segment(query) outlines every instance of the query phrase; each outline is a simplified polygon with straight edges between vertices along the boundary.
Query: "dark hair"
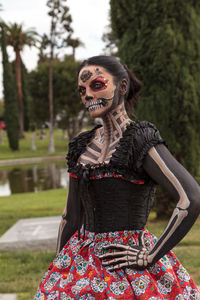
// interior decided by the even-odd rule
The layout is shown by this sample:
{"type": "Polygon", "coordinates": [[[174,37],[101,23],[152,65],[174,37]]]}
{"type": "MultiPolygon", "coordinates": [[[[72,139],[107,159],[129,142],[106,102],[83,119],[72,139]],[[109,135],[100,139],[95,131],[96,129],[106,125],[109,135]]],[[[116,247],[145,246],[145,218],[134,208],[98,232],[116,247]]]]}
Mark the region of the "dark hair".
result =
{"type": "Polygon", "coordinates": [[[134,109],[135,105],[139,98],[142,86],[143,86],[141,81],[137,79],[135,75],[129,70],[127,66],[122,64],[116,57],[112,56],[109,56],[102,55],[98,56],[94,56],[89,58],[81,63],[78,73],[80,73],[81,69],[86,66],[89,65],[94,65],[101,66],[114,76],[115,81],[118,82],[124,79],[128,80],[128,87],[127,92],[125,96],[125,105],[127,112],[130,112],[133,116],[134,114],[134,109]]]}

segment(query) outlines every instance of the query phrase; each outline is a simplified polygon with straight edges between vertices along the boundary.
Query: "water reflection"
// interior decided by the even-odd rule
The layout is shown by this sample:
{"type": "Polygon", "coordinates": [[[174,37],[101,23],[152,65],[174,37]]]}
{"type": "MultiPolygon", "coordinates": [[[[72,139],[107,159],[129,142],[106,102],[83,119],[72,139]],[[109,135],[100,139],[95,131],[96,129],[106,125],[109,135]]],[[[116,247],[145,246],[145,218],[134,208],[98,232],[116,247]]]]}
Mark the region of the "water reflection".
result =
{"type": "Polygon", "coordinates": [[[61,163],[53,163],[49,164],[38,164],[27,167],[21,165],[9,170],[0,169],[0,196],[13,194],[18,193],[34,192],[51,189],[67,187],[68,183],[68,176],[67,169],[65,163],[59,164],[61,163]]]}

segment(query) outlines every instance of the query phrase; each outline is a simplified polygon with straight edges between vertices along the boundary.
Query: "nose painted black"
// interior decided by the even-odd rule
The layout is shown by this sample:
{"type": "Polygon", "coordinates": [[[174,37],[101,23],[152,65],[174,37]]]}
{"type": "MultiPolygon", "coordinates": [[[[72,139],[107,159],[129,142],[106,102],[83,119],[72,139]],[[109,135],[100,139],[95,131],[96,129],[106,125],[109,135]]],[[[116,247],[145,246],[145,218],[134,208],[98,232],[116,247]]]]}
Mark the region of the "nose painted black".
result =
{"type": "Polygon", "coordinates": [[[93,99],[93,97],[91,96],[86,95],[85,97],[85,101],[86,99],[87,101],[93,99]]]}

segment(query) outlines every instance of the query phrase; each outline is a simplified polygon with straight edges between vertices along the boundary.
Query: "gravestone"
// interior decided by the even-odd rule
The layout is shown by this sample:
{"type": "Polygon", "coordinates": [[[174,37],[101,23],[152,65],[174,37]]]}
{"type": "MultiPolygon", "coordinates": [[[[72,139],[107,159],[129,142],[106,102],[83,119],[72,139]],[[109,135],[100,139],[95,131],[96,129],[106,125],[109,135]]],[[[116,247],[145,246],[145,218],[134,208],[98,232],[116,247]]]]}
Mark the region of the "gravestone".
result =
{"type": "Polygon", "coordinates": [[[56,248],[56,244],[58,233],[59,225],[61,220],[60,216],[51,217],[35,218],[26,219],[22,219],[15,223],[4,235],[0,237],[0,251],[5,251],[26,250],[44,250],[48,249],[55,250],[56,248]]]}
{"type": "Polygon", "coordinates": [[[0,294],[0,300],[17,300],[17,295],[15,294],[0,294]]]}

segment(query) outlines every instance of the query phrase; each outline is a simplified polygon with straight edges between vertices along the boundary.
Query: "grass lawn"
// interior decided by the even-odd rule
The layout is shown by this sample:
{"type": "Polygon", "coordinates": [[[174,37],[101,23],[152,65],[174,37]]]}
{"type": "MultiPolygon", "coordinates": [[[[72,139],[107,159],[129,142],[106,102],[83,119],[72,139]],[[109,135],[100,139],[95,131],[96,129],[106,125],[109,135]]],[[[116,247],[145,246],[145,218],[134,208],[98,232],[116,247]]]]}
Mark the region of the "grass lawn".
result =
{"type": "Polygon", "coordinates": [[[0,293],[13,293],[22,294],[17,298],[20,299],[29,300],[33,299],[35,293],[37,289],[38,284],[45,272],[51,262],[55,256],[55,252],[53,251],[30,252],[26,251],[17,251],[13,252],[0,252],[0,271],[1,269],[0,278],[0,293]]]}
{"type": "Polygon", "coordinates": [[[63,134],[62,130],[56,129],[54,130],[55,148],[56,153],[50,154],[48,153],[49,139],[49,131],[45,128],[46,138],[43,140],[40,139],[40,132],[39,130],[35,132],[35,140],[36,148],[38,148],[34,151],[30,151],[31,143],[31,137],[32,133],[30,132],[26,132],[25,135],[25,139],[20,139],[19,151],[13,151],[9,149],[8,142],[6,132],[3,132],[3,143],[0,147],[0,160],[13,159],[21,158],[34,157],[54,156],[57,155],[65,155],[67,151],[68,141],[67,139],[63,139],[63,134]]]}
{"type": "Polygon", "coordinates": [[[67,189],[57,189],[53,190],[43,191],[36,193],[30,193],[14,194],[10,196],[4,196],[0,197],[0,236],[14,224],[18,220],[23,218],[27,218],[40,217],[60,215],[62,214],[67,197],[67,189]]]}
{"type": "MultiPolygon", "coordinates": [[[[27,251],[17,251],[13,252],[0,252],[0,293],[18,293],[18,300],[32,300],[40,280],[51,262],[55,256],[55,251],[37,251],[33,252],[27,251]]],[[[66,188],[35,193],[17,194],[5,197],[0,197],[0,236],[19,219],[24,218],[48,216],[61,215],[66,201],[67,193],[66,188]]],[[[200,243],[199,238],[200,234],[200,217],[192,228],[192,229],[179,245],[173,250],[181,262],[191,275],[197,284],[200,285],[200,261],[199,257],[200,249],[200,243]]],[[[154,221],[154,215],[153,212],[147,225],[147,228],[156,235],[159,236],[162,232],[167,222],[154,221]]]]}
{"type": "MultiPolygon", "coordinates": [[[[18,300],[32,300],[40,280],[48,266],[55,256],[55,251],[47,251],[33,252],[27,251],[3,252],[0,252],[0,293],[19,293],[18,300]]],[[[55,189],[57,190],[52,190],[33,193],[15,194],[10,196],[0,197],[0,236],[18,220],[24,218],[40,217],[60,215],[62,214],[67,198],[67,189],[55,189]]]]}
{"type": "MultiPolygon", "coordinates": [[[[189,232],[184,238],[173,250],[173,251],[177,256],[181,263],[187,270],[197,285],[200,285],[200,237],[199,239],[200,233],[200,217],[199,217],[196,222],[195,224],[189,232]]],[[[150,220],[147,224],[147,228],[158,237],[163,231],[167,223],[166,221],[157,221],[153,220],[152,216],[150,216],[150,220]]]]}

